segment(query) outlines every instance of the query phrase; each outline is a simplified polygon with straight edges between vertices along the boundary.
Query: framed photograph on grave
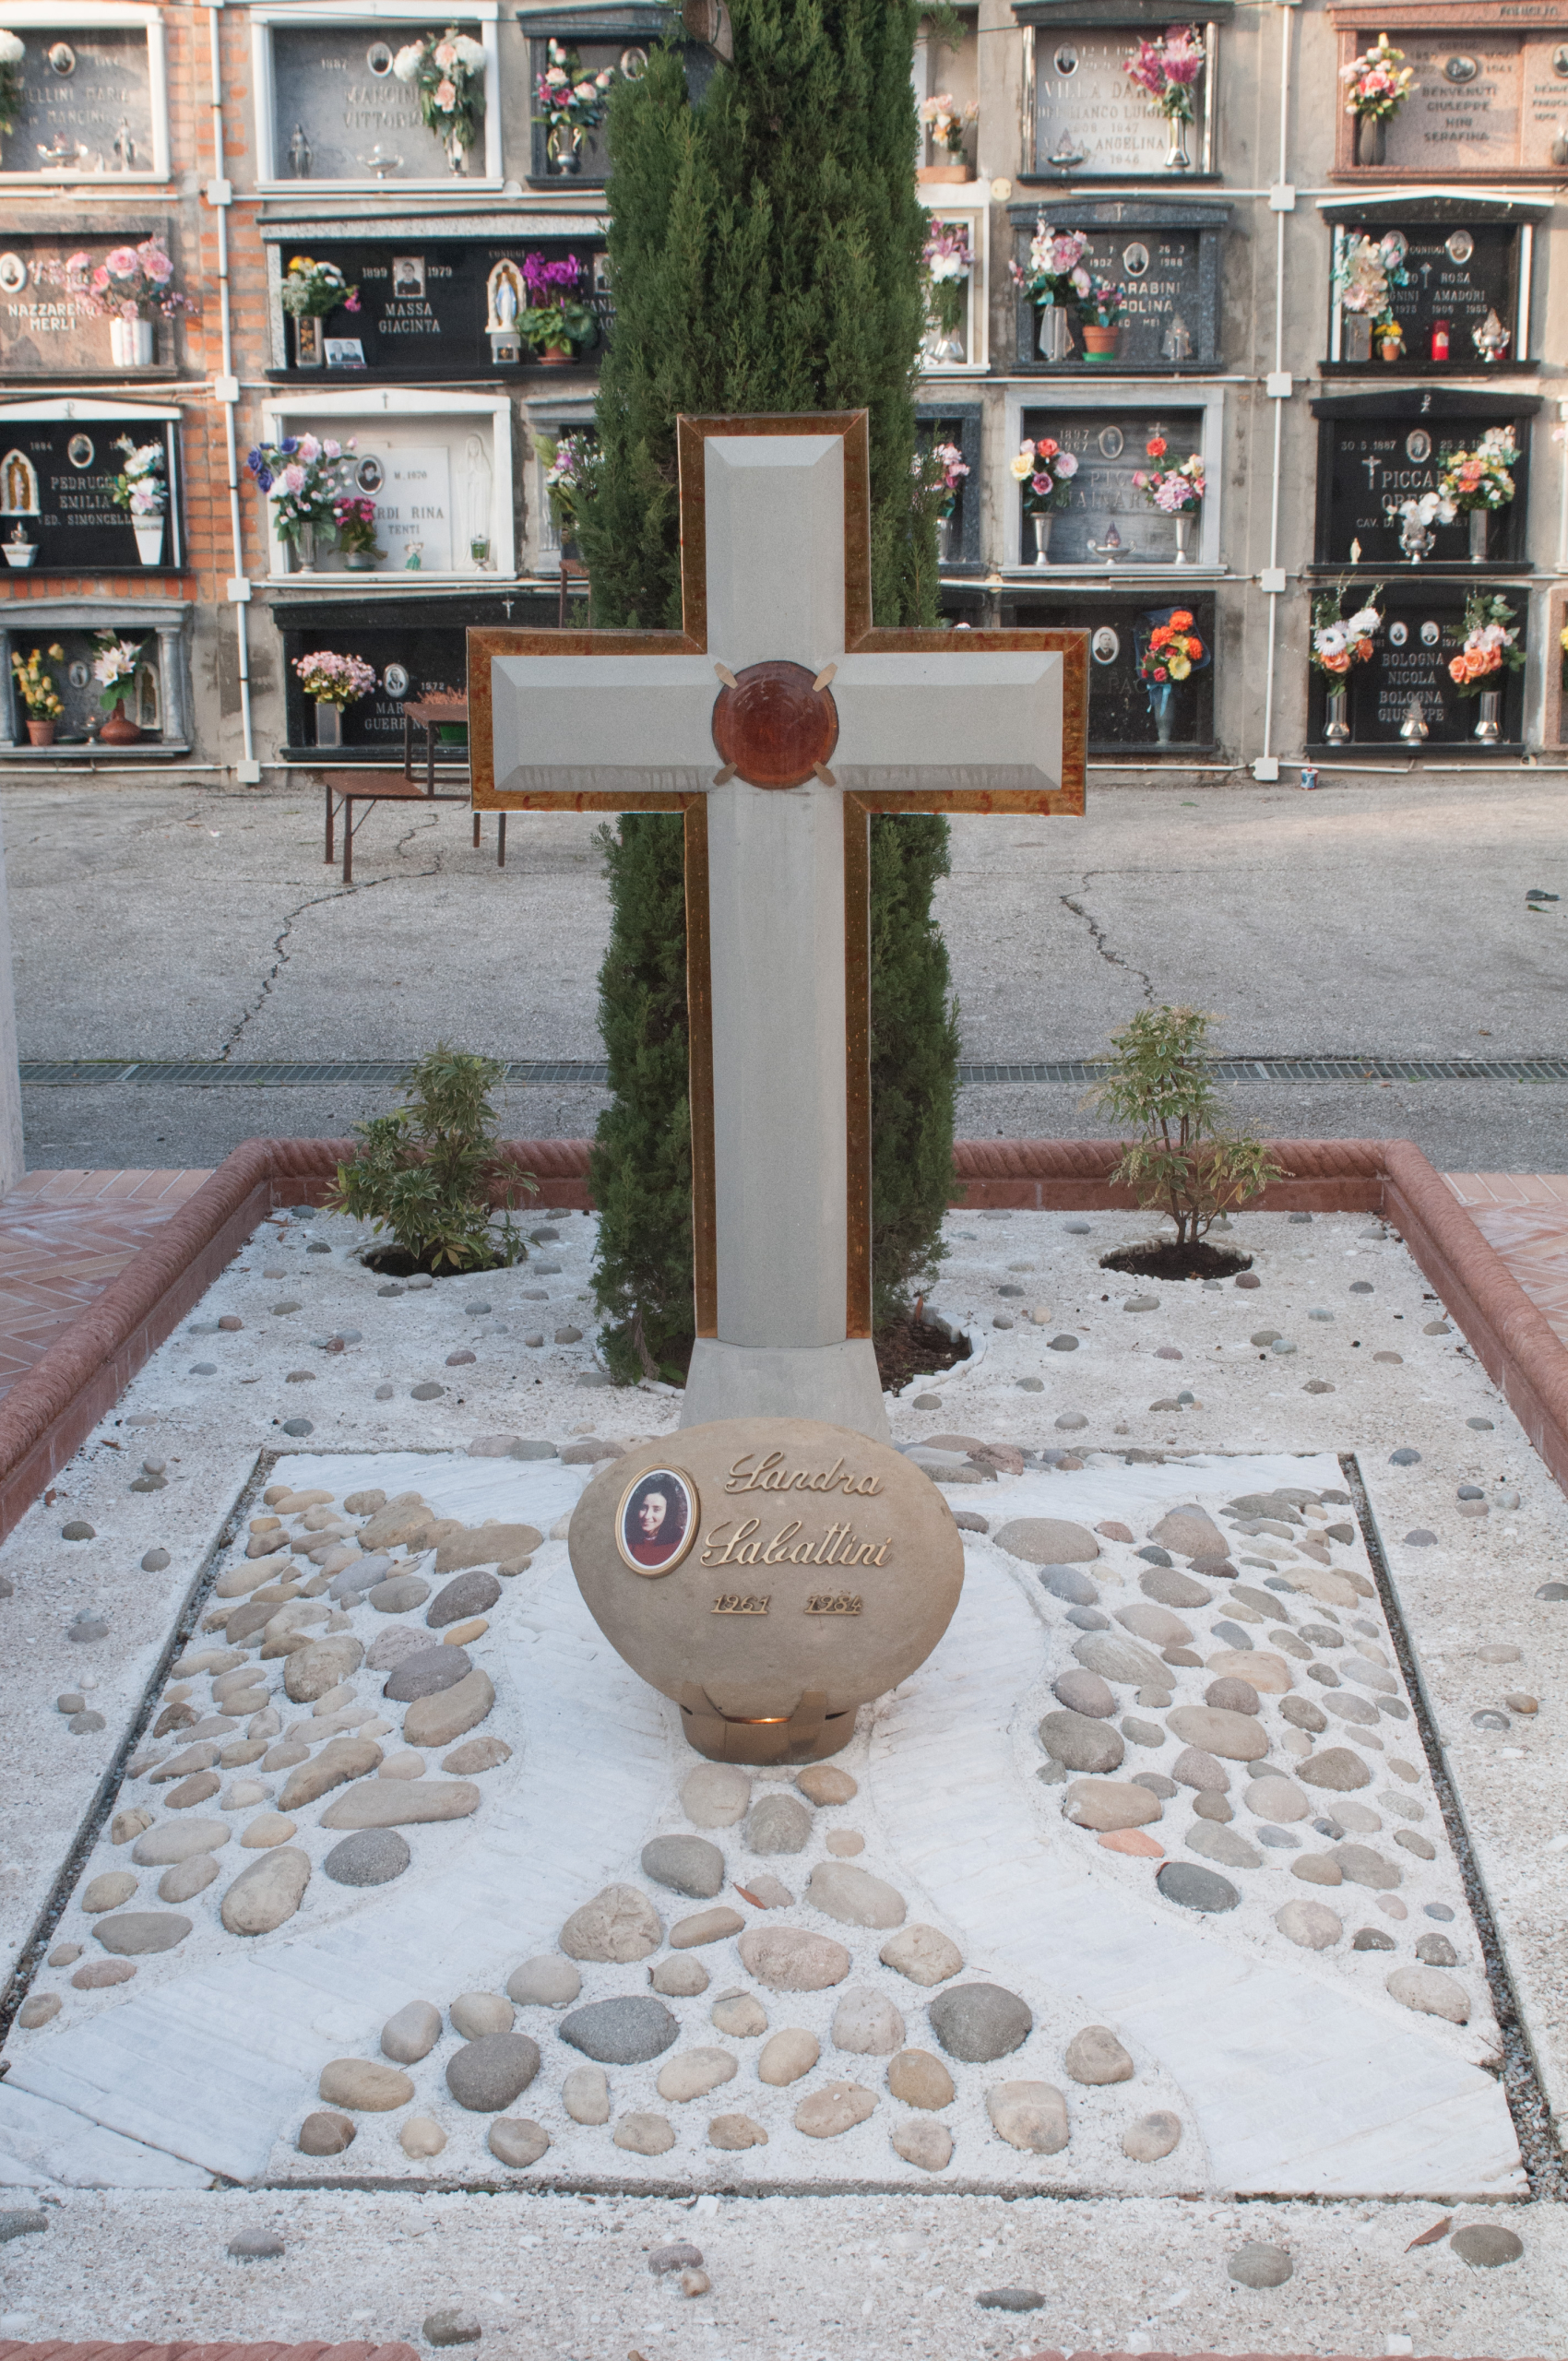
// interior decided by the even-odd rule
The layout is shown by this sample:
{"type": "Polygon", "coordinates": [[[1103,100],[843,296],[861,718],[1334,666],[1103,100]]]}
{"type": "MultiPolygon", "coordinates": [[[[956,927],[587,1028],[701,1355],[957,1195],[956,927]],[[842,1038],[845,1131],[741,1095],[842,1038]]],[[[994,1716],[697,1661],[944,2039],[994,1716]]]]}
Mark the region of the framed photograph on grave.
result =
{"type": "MultiPolygon", "coordinates": [[[[368,568],[350,568],[340,549],[317,546],[315,575],[350,574],[357,582],[406,581],[410,574],[448,578],[514,577],[516,569],[510,404],[489,396],[387,388],[376,392],[345,391],[273,401],[264,409],[264,441],[274,443],[306,433],[341,444],[345,488],[375,500],[375,549],[383,552],[368,568]]],[[[294,573],[288,543],[273,534],[270,570],[276,579],[294,573]]]]}
{"type": "Polygon", "coordinates": [[[632,1572],[646,1578],[658,1578],[678,1568],[697,1537],[701,1512],[696,1485],[685,1471],[666,1467],[644,1471],[627,1487],[617,1510],[615,1532],[619,1555],[632,1572]]]}
{"type": "Polygon", "coordinates": [[[1216,176],[1221,35],[1233,12],[1228,0],[1210,0],[1176,17],[1145,0],[1013,0],[1013,16],[1030,31],[1025,55],[1023,184],[1064,187],[1087,182],[1182,181],[1216,176]],[[1169,40],[1195,27],[1202,58],[1195,64],[1184,40],[1166,57],[1169,40]],[[1137,63],[1140,77],[1126,70],[1137,63]]]}
{"type": "MultiPolygon", "coordinates": [[[[504,225],[506,235],[474,234],[450,217],[409,215],[399,227],[416,235],[343,237],[343,223],[318,219],[261,224],[267,259],[272,377],[298,385],[320,381],[318,367],[301,367],[297,326],[283,303],[291,261],[302,254],[341,272],[344,291],[356,291],[358,308],[350,313],[342,303],[321,316],[327,369],[349,367],[399,384],[502,379],[544,364],[515,326],[528,300],[524,271],[534,256],[548,267],[569,259],[577,268],[575,298],[592,317],[592,331],[573,348],[564,370],[586,374],[599,368],[615,311],[605,278],[605,235],[563,235],[559,218],[541,210],[504,225]],[[357,343],[359,358],[340,349],[357,343]]],[[[550,376],[559,380],[564,366],[552,363],[550,376]]]]}
{"type": "Polygon", "coordinates": [[[1317,200],[1331,234],[1329,312],[1325,374],[1504,377],[1539,365],[1532,351],[1532,285],[1537,224],[1550,219],[1551,200],[1546,197],[1431,193],[1408,196],[1384,193],[1317,200]]]}
{"type": "Polygon", "coordinates": [[[1384,32],[1413,78],[1408,94],[1391,115],[1380,121],[1350,115],[1336,97],[1336,145],[1332,178],[1377,184],[1399,177],[1428,187],[1471,184],[1510,186],[1561,183],[1568,167],[1568,23],[1551,0],[1522,7],[1514,0],[1403,0],[1386,10],[1331,2],[1327,14],[1336,37],[1338,72],[1369,52],[1384,32]]]}
{"type": "MultiPolygon", "coordinates": [[[[1308,742],[1313,751],[1343,753],[1346,747],[1377,747],[1409,756],[1441,750],[1444,758],[1521,753],[1525,742],[1526,671],[1508,668],[1488,676],[1498,700],[1494,719],[1479,692],[1464,695],[1450,669],[1467,639],[1466,609],[1471,588],[1452,577],[1385,580],[1377,604],[1384,618],[1382,629],[1373,635],[1373,655],[1344,675],[1346,739],[1327,738],[1333,682],[1314,666],[1309,677],[1308,742]],[[1491,726],[1498,732],[1492,739],[1481,734],[1491,726]]],[[[1528,590],[1488,582],[1486,596],[1500,595],[1513,613],[1508,627],[1519,633],[1518,647],[1526,646],[1530,605],[1528,590]]],[[[1373,590],[1378,577],[1368,575],[1347,584],[1343,603],[1347,614],[1373,590]]]]}
{"type": "Polygon", "coordinates": [[[980,572],[983,564],[981,542],[982,492],[981,488],[982,409],[979,402],[961,405],[919,404],[916,412],[917,444],[921,448],[939,448],[950,456],[945,465],[954,478],[947,516],[937,518],[938,559],[942,575],[980,572]]]}
{"type": "Polygon", "coordinates": [[[4,0],[0,23],[22,42],[24,53],[16,69],[21,95],[14,121],[0,140],[0,184],[161,183],[169,179],[168,70],[162,11],[124,0],[78,0],[77,6],[52,5],[52,0],[4,0]]]}
{"type": "Polygon", "coordinates": [[[1228,203],[1147,199],[1088,200],[1074,196],[1056,202],[1031,200],[1008,206],[1014,260],[1028,271],[1031,243],[1040,224],[1082,238],[1081,266],[1116,289],[1118,316],[1109,346],[1090,355],[1083,317],[1069,310],[1065,350],[1057,356],[1051,335],[1058,307],[1039,308],[1023,287],[1014,291],[1016,365],[1019,371],[1089,375],[1206,373],[1219,365],[1221,261],[1224,237],[1232,208],[1228,203]]]}
{"type": "Polygon", "coordinates": [[[1047,401],[1040,389],[1021,386],[1010,389],[1004,402],[1005,448],[1010,463],[1024,443],[1054,442],[1073,462],[1047,512],[1051,517],[1046,554],[1038,562],[1029,482],[1020,478],[1001,503],[1004,570],[1039,575],[1132,571],[1180,579],[1185,573],[1219,571],[1225,388],[1185,382],[1167,390],[1142,386],[1099,389],[1080,384],[1047,401]],[[1153,504],[1134,476],[1174,469],[1195,457],[1203,463],[1204,495],[1179,532],[1177,516],[1153,504]],[[1151,456],[1150,442],[1166,446],[1151,456]]]}
{"type": "Polygon", "coordinates": [[[467,685],[466,628],[469,623],[554,625],[556,600],[552,592],[500,599],[432,587],[428,595],[362,598],[352,575],[342,587],[356,586],[351,596],[289,598],[268,609],[281,639],[285,722],[284,755],[317,760],[313,704],[305,695],[293,664],[300,656],[324,650],[355,656],[370,665],[376,678],[372,693],[342,708],[342,759],[347,765],[402,762],[404,702],[439,694],[463,694],[467,685]]]}
{"type": "Polygon", "coordinates": [[[8,575],[174,574],[183,570],[184,560],[178,409],[150,409],[71,397],[0,405],[0,551],[8,575]]]}
{"type": "Polygon", "coordinates": [[[930,217],[926,253],[928,296],[928,326],[920,366],[923,376],[980,375],[989,371],[989,280],[988,254],[990,206],[983,198],[969,199],[962,187],[921,184],[919,193],[930,217]]]}
{"type": "Polygon", "coordinates": [[[1182,599],[1175,611],[1188,614],[1206,661],[1199,660],[1183,682],[1171,684],[1169,695],[1158,699],[1143,674],[1145,656],[1154,631],[1169,618],[1172,602],[1170,596],[1090,592],[1062,599],[1012,587],[1003,599],[1001,621],[1005,628],[1087,628],[1089,632],[1087,753],[1092,756],[1210,753],[1215,746],[1215,598],[1212,590],[1182,599]]]}
{"type": "Polygon", "coordinates": [[[1314,568],[1336,573],[1363,566],[1391,575],[1410,570],[1527,571],[1527,514],[1532,421],[1541,401],[1525,393],[1482,393],[1441,386],[1407,386],[1367,394],[1323,396],[1312,402],[1319,436],[1314,568]],[[1514,490],[1512,498],[1499,507],[1463,509],[1445,523],[1434,508],[1455,471],[1456,455],[1479,453],[1491,435],[1514,490]]]}
{"type": "Polygon", "coordinates": [[[461,192],[502,186],[502,133],[497,39],[498,0],[473,0],[455,16],[438,21],[418,0],[362,0],[361,6],[313,6],[303,0],[251,6],[253,87],[255,117],[257,184],[263,191],[297,193],[302,184],[388,192],[412,187],[461,192]],[[470,146],[446,141],[422,120],[418,88],[396,70],[398,53],[427,33],[438,35],[448,25],[483,49],[482,103],[470,146]]]}

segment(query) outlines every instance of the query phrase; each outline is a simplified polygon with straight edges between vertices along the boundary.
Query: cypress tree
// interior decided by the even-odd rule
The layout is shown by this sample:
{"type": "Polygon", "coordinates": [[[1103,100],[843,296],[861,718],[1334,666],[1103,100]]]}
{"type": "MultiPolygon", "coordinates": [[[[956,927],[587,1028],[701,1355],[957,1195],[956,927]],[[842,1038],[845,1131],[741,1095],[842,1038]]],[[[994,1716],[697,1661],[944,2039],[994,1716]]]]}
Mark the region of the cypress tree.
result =
{"type": "MultiPolygon", "coordinates": [[[[921,8],[909,0],[731,0],[735,57],[694,105],[678,48],[655,47],[645,76],[616,89],[610,107],[609,255],[617,325],[600,378],[597,482],[580,523],[598,626],[674,629],[680,625],[676,416],[867,409],[870,418],[873,610],[879,625],[937,621],[933,511],[913,498],[914,391],[924,318],[921,259],[928,222],[912,178],[918,131],[909,65],[921,8]]],[[[681,1360],[693,1325],[681,817],[631,814],[603,832],[613,919],[600,990],[613,1103],[600,1120],[591,1171],[601,1223],[595,1293],[612,1335],[612,1365],[625,1377],[681,1360]]],[[[940,1254],[940,1219],[951,1192],[956,1041],[944,947],[931,915],[932,888],[948,866],[946,823],[937,818],[877,816],[872,822],[873,1228],[876,1319],[885,1320],[940,1254]]]]}

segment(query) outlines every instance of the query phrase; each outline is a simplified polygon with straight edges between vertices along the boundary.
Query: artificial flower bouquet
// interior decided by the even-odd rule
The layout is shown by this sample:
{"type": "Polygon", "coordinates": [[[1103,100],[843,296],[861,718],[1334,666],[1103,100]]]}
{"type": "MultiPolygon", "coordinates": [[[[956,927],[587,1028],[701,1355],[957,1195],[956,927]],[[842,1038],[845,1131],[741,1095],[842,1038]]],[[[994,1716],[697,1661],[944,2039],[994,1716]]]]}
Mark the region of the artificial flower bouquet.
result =
{"type": "Polygon", "coordinates": [[[556,438],[538,436],[538,445],[546,464],[544,487],[563,538],[574,537],[585,507],[592,498],[600,456],[599,445],[589,433],[566,433],[556,438]]]}
{"type": "Polygon", "coordinates": [[[1023,492],[1026,515],[1043,515],[1064,504],[1065,489],[1078,470],[1078,460],[1073,453],[1064,450],[1051,438],[1025,439],[1009,468],[1023,492]]]}
{"type": "Polygon", "coordinates": [[[1415,80],[1415,70],[1403,65],[1404,52],[1391,45],[1385,33],[1380,33],[1376,43],[1340,69],[1340,77],[1347,87],[1346,112],[1359,119],[1387,121],[1406,100],[1415,80]]]}
{"type": "Polygon", "coordinates": [[[282,281],[280,298],[283,309],[295,317],[319,318],[340,307],[352,314],[360,311],[359,288],[350,285],[338,265],[299,255],[291,259],[282,281]]]}
{"type": "Polygon", "coordinates": [[[1340,686],[1355,663],[1368,661],[1374,653],[1374,637],[1385,620],[1374,603],[1382,589],[1381,583],[1371,592],[1365,603],[1348,617],[1344,616],[1344,586],[1319,596],[1313,602],[1310,654],[1311,666],[1322,671],[1335,687],[1340,686]]]}
{"type": "Polygon", "coordinates": [[[189,298],[174,284],[174,265],[156,236],[149,236],[136,245],[113,248],[96,265],[90,254],[81,251],[62,259],[46,260],[39,266],[39,276],[66,292],[77,307],[88,314],[130,321],[175,316],[180,312],[196,310],[189,298]]]}
{"type": "Polygon", "coordinates": [[[937,442],[917,452],[910,467],[915,481],[917,504],[942,520],[951,519],[956,511],[959,489],[971,471],[958,445],[946,442],[937,442]]]}
{"type": "Polygon", "coordinates": [[[1123,61],[1123,71],[1145,92],[1151,109],[1169,120],[1191,122],[1194,118],[1195,89],[1206,65],[1202,33],[1194,25],[1173,25],[1162,38],[1140,40],[1137,49],[1123,61]]]}
{"type": "Polygon", "coordinates": [[[1151,688],[1183,682],[1207,660],[1207,650],[1194,627],[1193,613],[1180,608],[1172,611],[1165,623],[1157,625],[1150,634],[1140,661],[1140,678],[1151,688]]]}
{"type": "Polygon", "coordinates": [[[416,89],[422,122],[446,144],[450,160],[474,147],[485,109],[486,54],[482,43],[449,25],[442,34],[425,33],[395,53],[392,70],[397,78],[416,89]]]}
{"type": "Polygon", "coordinates": [[[25,662],[20,653],[13,648],[10,660],[17,691],[30,720],[53,723],[62,716],[64,707],[50,664],[65,660],[65,648],[58,643],[51,643],[44,652],[34,647],[25,662]]]}
{"type": "Polygon", "coordinates": [[[926,282],[928,309],[943,338],[953,338],[964,326],[967,310],[967,286],[974,263],[968,222],[932,220],[923,251],[922,263],[926,282]]]}
{"type": "Polygon", "coordinates": [[[25,56],[25,44],[18,33],[0,27],[0,137],[13,131],[22,103],[23,87],[21,69],[25,56]]]}
{"type": "Polygon", "coordinates": [[[1205,466],[1201,455],[1195,452],[1169,469],[1158,464],[1168,457],[1169,445],[1166,438],[1157,433],[1146,445],[1146,455],[1158,464],[1152,469],[1134,470],[1133,484],[1142,492],[1149,504],[1162,514],[1172,516],[1192,515],[1200,507],[1205,492],[1205,466]]]}
{"type": "Polygon", "coordinates": [[[1082,262],[1089,241],[1085,233],[1075,231],[1057,231],[1046,223],[1042,211],[1038,217],[1026,267],[1014,261],[1010,267],[1015,284],[1026,291],[1031,303],[1041,308],[1053,305],[1075,307],[1091,293],[1092,273],[1082,262]]]}
{"type": "Polygon", "coordinates": [[[345,445],[331,438],[321,440],[309,434],[286,438],[279,445],[253,447],[245,462],[262,494],[272,502],[275,529],[283,540],[296,544],[303,528],[321,533],[329,544],[338,538],[336,505],[349,487],[345,481],[347,457],[357,448],[352,437],[345,445]]]}
{"type": "Polygon", "coordinates": [[[375,668],[357,656],[324,650],[304,654],[294,659],[294,668],[306,695],[315,702],[341,708],[368,695],[376,686],[375,668]]]}
{"type": "Polygon", "coordinates": [[[1125,305],[1125,289],[1119,283],[1091,271],[1088,291],[1079,300],[1080,319],[1085,326],[1110,330],[1120,326],[1125,305]]]}
{"type": "Polygon", "coordinates": [[[1512,424],[1489,429],[1473,450],[1444,448],[1440,455],[1439,490],[1443,499],[1458,511],[1497,511],[1512,504],[1516,489],[1511,468],[1519,456],[1512,424]]]}
{"type": "Polygon", "coordinates": [[[375,502],[372,496],[348,492],[335,500],[332,515],[338,546],[345,557],[368,557],[377,560],[384,559],[387,553],[377,545],[375,530],[375,502]]]}
{"type": "Polygon", "coordinates": [[[941,93],[921,101],[921,119],[934,146],[944,150],[956,160],[963,160],[965,131],[978,119],[980,110],[978,101],[961,104],[949,93],[941,93]]]}
{"type": "Polygon", "coordinates": [[[92,677],[99,686],[101,705],[105,711],[113,711],[130,693],[134,678],[147,642],[137,643],[122,638],[110,629],[93,635],[93,646],[97,651],[92,665],[92,677]]]}
{"type": "Polygon", "coordinates": [[[1393,320],[1391,289],[1406,287],[1409,275],[1402,264],[1400,244],[1393,232],[1379,240],[1367,235],[1350,236],[1343,243],[1333,271],[1333,294],[1343,311],[1372,319],[1380,335],[1393,320]]]}
{"type": "Polygon", "coordinates": [[[548,136],[563,131],[583,136],[598,128],[607,110],[611,89],[617,77],[609,67],[591,74],[584,71],[578,54],[552,37],[548,42],[546,65],[536,80],[537,122],[543,124],[548,136]]]}
{"type": "Polygon", "coordinates": [[[165,452],[162,443],[155,441],[138,446],[129,435],[118,437],[113,447],[126,453],[125,464],[111,486],[110,496],[115,505],[127,512],[135,523],[162,515],[167,511],[169,492],[165,473],[165,452]]]}
{"type": "Polygon", "coordinates": [[[1473,594],[1467,601],[1465,612],[1466,637],[1460,650],[1449,660],[1448,670],[1461,695],[1477,696],[1489,688],[1500,688],[1502,671],[1521,670],[1526,660],[1525,649],[1518,645],[1519,631],[1511,622],[1517,611],[1497,594],[1473,594]]]}
{"type": "Polygon", "coordinates": [[[520,272],[528,302],[517,321],[520,332],[531,345],[544,352],[564,350],[592,341],[599,324],[593,310],[580,299],[585,267],[577,256],[569,255],[551,259],[535,251],[524,255],[520,272]]]}

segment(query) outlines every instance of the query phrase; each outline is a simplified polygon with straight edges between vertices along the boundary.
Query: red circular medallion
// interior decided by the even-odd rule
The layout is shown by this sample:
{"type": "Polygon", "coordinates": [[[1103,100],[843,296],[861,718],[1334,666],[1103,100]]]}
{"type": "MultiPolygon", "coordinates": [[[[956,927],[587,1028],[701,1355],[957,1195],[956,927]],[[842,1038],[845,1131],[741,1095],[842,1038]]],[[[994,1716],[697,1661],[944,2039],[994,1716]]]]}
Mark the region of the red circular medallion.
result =
{"type": "Polygon", "coordinates": [[[838,725],[836,706],[829,691],[814,687],[814,673],[796,663],[780,660],[757,663],[740,672],[733,686],[724,685],[715,702],[711,734],[721,759],[749,783],[765,789],[787,789],[804,784],[818,765],[826,765],[837,743],[838,725]]]}

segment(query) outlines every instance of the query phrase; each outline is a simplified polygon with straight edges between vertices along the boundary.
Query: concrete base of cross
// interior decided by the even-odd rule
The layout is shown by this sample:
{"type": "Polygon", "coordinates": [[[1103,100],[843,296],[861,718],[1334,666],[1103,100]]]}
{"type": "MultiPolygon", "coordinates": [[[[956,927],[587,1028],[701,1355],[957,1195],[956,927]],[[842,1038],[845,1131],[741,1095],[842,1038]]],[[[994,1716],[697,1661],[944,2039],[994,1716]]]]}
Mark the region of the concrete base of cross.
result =
{"type": "Polygon", "coordinates": [[[849,1429],[882,1442],[890,1442],[890,1430],[873,1345],[868,1338],[851,1339],[826,1346],[797,1347],[745,1347],[699,1337],[694,1347],[679,1421],[683,1428],[741,1417],[805,1418],[849,1429]]]}

